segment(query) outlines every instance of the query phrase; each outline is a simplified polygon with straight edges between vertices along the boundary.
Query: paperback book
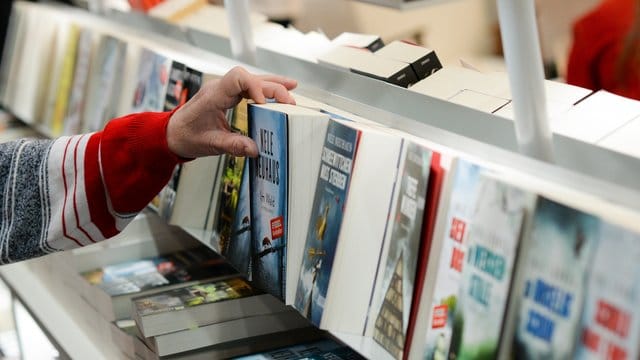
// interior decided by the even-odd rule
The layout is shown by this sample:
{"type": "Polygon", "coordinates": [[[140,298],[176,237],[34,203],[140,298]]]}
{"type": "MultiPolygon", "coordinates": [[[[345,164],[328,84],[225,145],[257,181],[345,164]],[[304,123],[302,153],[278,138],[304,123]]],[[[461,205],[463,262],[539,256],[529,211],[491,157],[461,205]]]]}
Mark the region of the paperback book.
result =
{"type": "Polygon", "coordinates": [[[132,303],[134,318],[145,337],[149,337],[243,318],[260,315],[280,312],[286,310],[284,304],[269,294],[265,294],[255,289],[245,280],[241,278],[233,278],[213,281],[172,289],[147,296],[133,299],[132,303]]]}
{"type": "Polygon", "coordinates": [[[635,359],[639,358],[640,322],[638,311],[640,307],[640,250],[640,236],[619,226],[601,222],[599,239],[587,285],[575,358],[580,359],[635,359]]]}
{"type": "Polygon", "coordinates": [[[444,231],[433,235],[441,237],[433,240],[441,244],[441,251],[431,256],[438,256],[439,262],[434,278],[434,286],[429,315],[426,333],[425,358],[430,359],[442,359],[448,356],[454,322],[454,316],[458,302],[458,296],[461,283],[465,254],[467,252],[466,237],[469,221],[474,210],[479,191],[479,175],[482,169],[477,165],[464,160],[458,160],[452,172],[453,181],[449,199],[445,199],[448,203],[445,220],[444,231]]]}
{"type": "MultiPolygon", "coordinates": [[[[220,187],[220,192],[219,203],[212,203],[210,209],[218,214],[212,226],[214,230],[211,241],[217,245],[223,255],[244,274],[248,268],[246,262],[249,257],[249,250],[247,246],[243,247],[238,243],[232,240],[237,240],[237,237],[233,237],[234,229],[234,223],[238,207],[245,168],[246,161],[245,157],[239,156],[225,155],[224,165],[220,187]]],[[[248,136],[247,100],[243,100],[228,112],[229,125],[232,132],[239,133],[248,136]]]]}
{"type": "Polygon", "coordinates": [[[259,154],[257,158],[250,160],[249,175],[251,226],[251,259],[251,279],[258,287],[279,298],[284,300],[285,288],[285,277],[287,252],[287,227],[288,157],[288,137],[287,116],[283,113],[268,110],[250,105],[248,112],[249,136],[257,143],[259,154]]]}
{"type": "Polygon", "coordinates": [[[399,186],[396,192],[392,210],[390,214],[385,243],[385,253],[381,258],[376,288],[372,300],[370,321],[374,322],[373,338],[398,360],[402,357],[412,301],[418,255],[420,246],[422,225],[431,163],[431,151],[419,144],[408,141],[401,156],[399,179],[399,186]]]}
{"type": "Polygon", "coordinates": [[[131,311],[130,299],[135,296],[141,296],[172,288],[193,284],[198,281],[234,276],[237,272],[225,262],[223,258],[207,248],[201,246],[193,249],[178,251],[170,254],[117,263],[81,273],[82,277],[89,283],[94,290],[85,295],[89,297],[87,300],[110,321],[130,317],[131,311]]]}
{"type": "Polygon", "coordinates": [[[358,146],[360,131],[332,120],[328,127],[323,150],[321,166],[318,176],[316,189],[304,252],[294,307],[318,327],[321,321],[330,280],[339,233],[343,217],[352,168],[358,146]]]}
{"type": "Polygon", "coordinates": [[[586,291],[588,275],[598,243],[600,221],[593,216],[539,196],[536,206],[530,236],[524,238],[527,248],[518,264],[519,282],[513,288],[515,299],[518,303],[514,308],[517,317],[513,342],[512,356],[518,359],[565,359],[573,356],[580,326],[580,322],[586,291]]]}
{"type": "Polygon", "coordinates": [[[454,314],[449,359],[490,359],[497,358],[502,329],[518,247],[526,213],[532,210],[535,196],[488,176],[481,176],[477,201],[470,218],[466,244],[468,249],[465,259],[458,298],[454,314]]]}

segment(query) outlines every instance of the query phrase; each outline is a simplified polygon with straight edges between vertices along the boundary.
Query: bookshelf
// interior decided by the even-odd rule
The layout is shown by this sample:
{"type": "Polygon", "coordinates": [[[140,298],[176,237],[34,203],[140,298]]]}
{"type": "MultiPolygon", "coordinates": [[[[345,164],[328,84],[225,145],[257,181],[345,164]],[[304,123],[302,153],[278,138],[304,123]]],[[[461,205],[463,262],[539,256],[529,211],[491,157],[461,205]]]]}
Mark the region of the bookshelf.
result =
{"type": "MultiPolygon", "coordinates": [[[[417,135],[482,159],[488,159],[502,167],[515,169],[524,174],[541,177],[545,181],[559,184],[624,207],[640,213],[640,184],[635,180],[640,174],[640,160],[560,135],[554,135],[553,142],[556,164],[551,164],[521,155],[518,151],[513,122],[496,116],[416,93],[385,83],[355,74],[337,70],[263,49],[257,48],[256,67],[247,67],[254,72],[272,72],[298,79],[300,83],[297,93],[353,113],[417,135]]],[[[161,42],[184,56],[196,58],[210,66],[212,62],[221,69],[229,69],[238,63],[231,59],[231,48],[229,40],[223,37],[169,24],[140,14],[111,11],[101,15],[90,14],[85,11],[52,5],[27,5],[32,6],[46,6],[61,16],[70,16],[82,23],[107,29],[117,24],[121,31],[132,35],[142,41],[161,42]]],[[[80,327],[56,297],[48,292],[43,280],[31,271],[25,263],[0,268],[0,273],[41,320],[72,358],[96,358],[96,354],[103,354],[105,358],[113,358],[113,354],[95,344],[95,340],[87,335],[92,330],[80,327]],[[41,311],[45,302],[54,309],[53,313],[41,311]]],[[[370,345],[355,337],[343,334],[335,334],[367,357],[371,355],[370,345]]],[[[194,237],[210,247],[209,234],[193,229],[184,229],[194,237]]],[[[429,1],[415,1],[412,7],[429,1]]]]}

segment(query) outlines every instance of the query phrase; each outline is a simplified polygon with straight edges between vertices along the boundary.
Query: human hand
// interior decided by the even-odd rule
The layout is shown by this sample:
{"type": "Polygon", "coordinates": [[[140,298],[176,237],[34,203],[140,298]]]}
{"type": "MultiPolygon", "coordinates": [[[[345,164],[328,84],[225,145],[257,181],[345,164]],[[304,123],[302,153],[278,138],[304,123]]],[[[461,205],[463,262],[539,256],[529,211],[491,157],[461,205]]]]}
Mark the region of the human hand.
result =
{"type": "Polygon", "coordinates": [[[259,104],[265,103],[267,98],[274,98],[277,102],[295,104],[295,100],[288,91],[294,89],[297,85],[297,81],[280,76],[270,75],[254,75],[239,67],[235,67],[220,79],[212,80],[204,84],[191,100],[186,103],[172,115],[167,126],[167,142],[170,150],[175,154],[184,158],[193,158],[227,153],[239,156],[247,156],[254,157],[258,155],[258,148],[254,141],[243,135],[231,132],[226,117],[226,111],[239,103],[242,98],[250,99],[259,104]]]}

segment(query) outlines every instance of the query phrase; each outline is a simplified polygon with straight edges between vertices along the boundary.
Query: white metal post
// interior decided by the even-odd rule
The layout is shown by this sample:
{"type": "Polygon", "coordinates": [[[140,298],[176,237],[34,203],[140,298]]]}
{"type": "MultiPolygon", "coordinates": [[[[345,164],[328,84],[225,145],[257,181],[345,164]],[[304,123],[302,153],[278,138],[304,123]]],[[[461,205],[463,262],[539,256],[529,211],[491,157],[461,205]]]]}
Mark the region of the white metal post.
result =
{"type": "Polygon", "coordinates": [[[512,94],[515,117],[515,131],[520,150],[523,154],[549,162],[553,162],[552,135],[548,121],[544,83],[544,73],[535,13],[534,0],[497,0],[499,19],[505,59],[509,76],[512,94]]]}
{"type": "Polygon", "coordinates": [[[256,65],[256,48],[253,37],[249,14],[249,0],[225,0],[224,4],[227,12],[227,16],[229,24],[231,49],[234,57],[242,62],[251,65],[256,65]]]}

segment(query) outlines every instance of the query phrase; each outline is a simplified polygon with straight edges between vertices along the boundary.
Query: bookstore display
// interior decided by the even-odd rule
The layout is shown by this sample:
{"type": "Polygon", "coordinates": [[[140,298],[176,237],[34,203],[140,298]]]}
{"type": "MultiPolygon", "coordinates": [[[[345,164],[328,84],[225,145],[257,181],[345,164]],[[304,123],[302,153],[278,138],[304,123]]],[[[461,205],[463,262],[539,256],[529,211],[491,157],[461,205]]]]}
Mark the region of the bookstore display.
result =
{"type": "MultiPolygon", "coordinates": [[[[386,125],[364,112],[356,114],[294,91],[297,105],[243,101],[226,113],[230,129],[251,137],[258,146],[258,157],[215,156],[189,161],[177,167],[169,183],[120,235],[103,242],[0,268],[0,275],[37,316],[45,316],[29,291],[43,291],[65,310],[62,316],[76,326],[92,348],[108,358],[147,359],[364,359],[554,359],[637,358],[640,353],[640,266],[640,210],[586,192],[547,174],[533,175],[521,168],[505,166],[481,153],[471,153],[386,125]],[[21,278],[38,282],[21,288],[21,278]]],[[[161,36],[132,36],[123,24],[76,9],[16,1],[0,69],[1,141],[25,137],[53,137],[100,130],[111,118],[140,111],[173,111],[190,99],[204,83],[221,77],[234,63],[207,66],[201,49],[176,49],[161,36]]],[[[268,22],[264,16],[250,16],[259,46],[338,73],[350,73],[494,116],[497,120],[513,120],[512,96],[506,73],[483,73],[467,65],[442,65],[435,50],[400,41],[385,43],[376,35],[345,33],[332,40],[317,32],[305,33],[268,22]]],[[[640,130],[640,103],[602,91],[593,91],[545,80],[551,128],[555,133],[631,157],[640,156],[636,140],[640,130]]],[[[211,18],[224,19],[224,11],[203,1],[163,1],[146,15],[177,28],[187,25],[227,37],[226,29],[212,29],[211,18]]],[[[77,354],[54,328],[46,331],[69,355],[77,354]]],[[[56,321],[42,318],[45,329],[56,321]]]]}

